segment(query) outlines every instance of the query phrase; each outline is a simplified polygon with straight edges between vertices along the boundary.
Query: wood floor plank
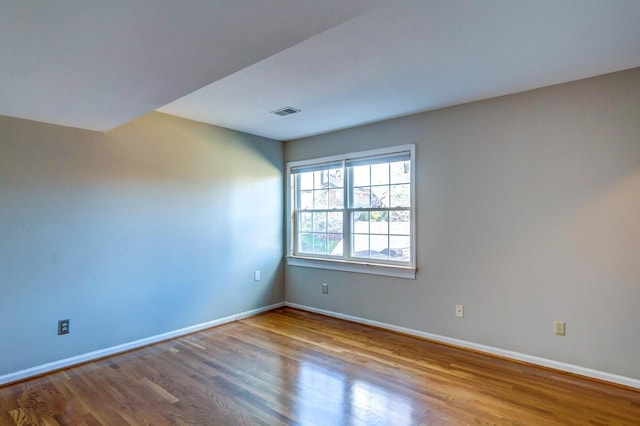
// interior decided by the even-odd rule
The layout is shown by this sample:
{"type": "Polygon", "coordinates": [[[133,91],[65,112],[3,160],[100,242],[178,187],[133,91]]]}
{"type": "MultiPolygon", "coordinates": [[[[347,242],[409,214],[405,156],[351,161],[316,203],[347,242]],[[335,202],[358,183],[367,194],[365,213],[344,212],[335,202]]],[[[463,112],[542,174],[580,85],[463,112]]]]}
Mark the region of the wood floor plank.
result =
{"type": "Polygon", "coordinates": [[[244,425],[521,425],[640,425],[640,391],[626,388],[455,348],[400,334],[290,308],[282,308],[267,313],[20,383],[0,388],[0,425],[244,425]]]}

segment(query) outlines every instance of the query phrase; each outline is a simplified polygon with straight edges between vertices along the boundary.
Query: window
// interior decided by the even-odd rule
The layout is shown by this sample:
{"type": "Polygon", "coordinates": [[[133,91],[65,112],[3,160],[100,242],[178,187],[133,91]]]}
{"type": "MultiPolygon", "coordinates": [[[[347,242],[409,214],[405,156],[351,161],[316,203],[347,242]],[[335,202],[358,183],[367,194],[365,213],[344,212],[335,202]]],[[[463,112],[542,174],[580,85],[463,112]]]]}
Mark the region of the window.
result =
{"type": "Polygon", "coordinates": [[[414,145],[407,145],[399,147],[289,163],[290,190],[288,203],[291,214],[289,228],[288,264],[415,278],[415,226],[413,174],[414,145]]]}

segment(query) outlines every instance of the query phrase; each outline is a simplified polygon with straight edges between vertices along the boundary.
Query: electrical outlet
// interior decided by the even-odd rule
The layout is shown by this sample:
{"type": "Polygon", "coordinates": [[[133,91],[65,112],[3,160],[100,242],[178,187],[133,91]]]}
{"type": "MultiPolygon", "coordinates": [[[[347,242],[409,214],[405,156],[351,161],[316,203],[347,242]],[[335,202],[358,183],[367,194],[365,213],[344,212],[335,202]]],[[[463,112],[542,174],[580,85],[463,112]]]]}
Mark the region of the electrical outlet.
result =
{"type": "Polygon", "coordinates": [[[58,323],[58,335],[69,334],[69,326],[70,320],[68,319],[64,319],[66,320],[59,320],[58,323]]]}
{"type": "Polygon", "coordinates": [[[255,272],[254,270],[254,281],[260,281],[261,277],[261,272],[260,270],[256,270],[255,272]]]}
{"type": "Polygon", "coordinates": [[[328,283],[323,283],[322,286],[322,293],[324,294],[328,294],[328,283]]]}
{"type": "Polygon", "coordinates": [[[554,333],[557,335],[565,336],[566,332],[566,323],[563,321],[554,320],[554,333]]]}
{"type": "Polygon", "coordinates": [[[456,305],[455,308],[455,313],[456,317],[463,317],[464,315],[464,309],[463,305],[456,305]]]}

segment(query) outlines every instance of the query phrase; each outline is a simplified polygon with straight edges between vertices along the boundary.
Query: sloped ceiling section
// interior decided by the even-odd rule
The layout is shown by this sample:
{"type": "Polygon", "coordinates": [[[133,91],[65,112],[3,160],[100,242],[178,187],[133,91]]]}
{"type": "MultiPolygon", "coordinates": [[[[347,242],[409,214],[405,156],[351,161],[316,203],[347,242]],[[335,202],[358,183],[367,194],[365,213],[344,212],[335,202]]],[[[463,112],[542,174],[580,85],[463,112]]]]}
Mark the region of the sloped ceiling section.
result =
{"type": "Polygon", "coordinates": [[[26,0],[0,2],[0,114],[101,131],[106,131],[153,110],[271,138],[289,140],[432,109],[531,89],[640,66],[640,0],[393,0],[190,0],[186,1],[124,0],[63,0],[52,2],[26,0]],[[285,107],[297,108],[302,112],[282,117],[269,112],[285,107]]]}
{"type": "Polygon", "coordinates": [[[189,0],[185,1],[127,0],[62,0],[58,1],[10,0],[0,2],[0,114],[64,125],[102,131],[111,129],[292,46],[376,6],[376,0],[189,0]]]}
{"type": "Polygon", "coordinates": [[[501,0],[417,0],[389,2],[201,89],[160,109],[164,112],[281,140],[289,140],[433,109],[532,89],[640,66],[640,0],[541,0],[523,1],[501,0]],[[281,118],[268,112],[286,105],[300,109],[300,113],[281,118]]]}

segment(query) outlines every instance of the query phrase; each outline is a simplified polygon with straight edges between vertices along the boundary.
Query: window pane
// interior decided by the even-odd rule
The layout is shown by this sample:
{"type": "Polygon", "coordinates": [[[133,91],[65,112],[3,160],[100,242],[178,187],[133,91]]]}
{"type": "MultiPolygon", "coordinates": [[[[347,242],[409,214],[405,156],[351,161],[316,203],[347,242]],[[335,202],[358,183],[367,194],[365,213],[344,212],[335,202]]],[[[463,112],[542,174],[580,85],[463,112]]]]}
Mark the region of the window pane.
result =
{"type": "Polygon", "coordinates": [[[313,234],[309,233],[301,233],[300,232],[298,241],[299,243],[298,247],[298,251],[301,253],[313,253],[313,234]]]}
{"type": "Polygon", "coordinates": [[[341,235],[343,231],[343,212],[328,212],[328,218],[327,231],[331,233],[338,233],[341,235]]]}
{"type": "Polygon", "coordinates": [[[390,164],[390,183],[410,183],[410,161],[405,161],[403,162],[395,162],[390,164]]]}
{"type": "Polygon", "coordinates": [[[343,172],[341,167],[339,168],[335,168],[324,170],[317,171],[313,172],[313,189],[341,188],[344,186],[343,181],[343,172]]]}
{"type": "Polygon", "coordinates": [[[325,232],[327,228],[326,227],[327,213],[325,212],[314,212],[313,215],[313,231],[316,232],[325,232]]]}
{"type": "Polygon", "coordinates": [[[370,247],[372,256],[383,252],[383,250],[387,249],[389,244],[388,235],[371,235],[370,240],[370,247]]]}
{"type": "Polygon", "coordinates": [[[406,261],[410,260],[410,236],[390,236],[390,260],[406,261]]]}
{"type": "Polygon", "coordinates": [[[370,198],[371,192],[370,187],[354,187],[352,194],[352,203],[351,207],[358,208],[365,208],[370,207],[370,198]]]}
{"type": "Polygon", "coordinates": [[[313,191],[301,191],[300,194],[300,208],[304,210],[314,209],[313,208],[313,191]]]}
{"type": "Polygon", "coordinates": [[[370,256],[369,245],[369,235],[363,235],[357,234],[353,235],[352,252],[354,257],[364,257],[368,258],[370,256]]]}
{"type": "Polygon", "coordinates": [[[318,234],[314,233],[313,236],[313,253],[316,254],[327,254],[327,250],[326,239],[324,234],[318,234]]]}
{"type": "Polygon", "coordinates": [[[390,188],[391,194],[390,198],[392,207],[410,207],[410,185],[406,184],[401,184],[399,185],[392,185],[390,188]]]}
{"type": "Polygon", "coordinates": [[[309,190],[313,189],[313,175],[312,171],[307,173],[303,173],[299,174],[300,180],[300,189],[303,190],[309,190]]]}
{"type": "Polygon", "coordinates": [[[299,218],[300,222],[299,223],[299,231],[304,232],[308,232],[312,231],[312,213],[300,213],[299,218]]]}
{"type": "Polygon", "coordinates": [[[390,229],[389,227],[390,234],[397,235],[403,235],[407,236],[410,235],[410,229],[411,231],[410,222],[410,211],[396,211],[390,213],[390,229]]]}
{"type": "Polygon", "coordinates": [[[375,211],[370,213],[370,234],[382,234],[386,235],[389,233],[388,212],[384,211],[375,211]]]}
{"type": "MultiPolygon", "coordinates": [[[[316,209],[327,209],[328,207],[328,190],[314,190],[313,193],[314,200],[314,204],[313,208],[316,209]]],[[[315,172],[318,173],[320,172],[315,172]]]]}
{"type": "Polygon", "coordinates": [[[375,164],[371,165],[371,185],[389,184],[389,163],[381,163],[379,164],[375,164]]]}
{"type": "Polygon", "coordinates": [[[375,186],[371,187],[372,194],[371,195],[371,203],[370,207],[389,207],[389,186],[385,185],[386,186],[375,186]]]}
{"type": "Polygon", "coordinates": [[[327,170],[327,187],[332,188],[344,188],[343,170],[340,166],[339,168],[335,168],[327,170]]]}
{"type": "Polygon", "coordinates": [[[353,179],[352,186],[370,186],[370,165],[365,165],[363,166],[357,166],[352,168],[353,172],[353,179]]]}
{"type": "Polygon", "coordinates": [[[317,171],[313,173],[314,177],[314,189],[320,189],[325,187],[325,184],[327,180],[327,170],[320,170],[322,171],[317,171]]]}
{"type": "Polygon", "coordinates": [[[326,234],[327,242],[327,246],[328,254],[336,256],[343,256],[343,246],[342,242],[343,238],[341,233],[339,234],[326,234]]]}
{"type": "Polygon", "coordinates": [[[369,234],[369,212],[353,212],[352,232],[360,234],[369,234]]]}
{"type": "Polygon", "coordinates": [[[341,187],[341,189],[330,189],[328,193],[328,209],[340,209],[344,207],[344,191],[341,187]]]}

